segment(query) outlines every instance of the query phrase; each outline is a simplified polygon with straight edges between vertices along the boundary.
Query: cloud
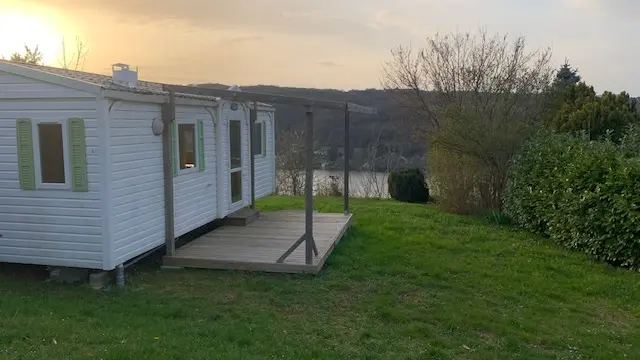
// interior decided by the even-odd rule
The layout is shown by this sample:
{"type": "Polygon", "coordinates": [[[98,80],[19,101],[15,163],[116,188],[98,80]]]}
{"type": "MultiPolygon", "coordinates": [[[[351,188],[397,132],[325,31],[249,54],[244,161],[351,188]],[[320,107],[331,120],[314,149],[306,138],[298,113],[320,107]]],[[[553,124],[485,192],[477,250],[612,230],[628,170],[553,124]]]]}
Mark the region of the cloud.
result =
{"type": "Polygon", "coordinates": [[[376,15],[376,22],[378,23],[385,24],[389,24],[393,22],[397,19],[398,15],[396,12],[393,12],[389,10],[380,10],[376,15]]]}
{"type": "Polygon", "coordinates": [[[342,67],[344,66],[340,64],[332,61],[319,61],[316,63],[325,67],[334,68],[338,67],[342,67]]]}
{"type": "Polygon", "coordinates": [[[412,16],[399,12],[385,9],[377,12],[375,18],[375,23],[371,25],[375,29],[388,31],[392,29],[401,30],[414,34],[419,32],[424,29],[424,24],[417,20],[412,16]]]}
{"type": "Polygon", "coordinates": [[[589,12],[597,15],[620,16],[627,16],[636,17],[640,16],[640,1],[634,0],[609,0],[605,1],[591,0],[563,0],[565,6],[575,10],[589,12]]]}
{"type": "Polygon", "coordinates": [[[279,15],[285,18],[294,18],[309,17],[313,17],[318,18],[324,15],[322,11],[315,9],[315,10],[300,12],[282,11],[279,15]]]}
{"type": "Polygon", "coordinates": [[[564,0],[564,2],[568,7],[576,9],[584,9],[590,7],[594,5],[594,2],[590,0],[564,0]]]}
{"type": "Polygon", "coordinates": [[[567,55],[584,73],[584,78],[598,88],[623,89],[640,95],[637,67],[633,62],[640,54],[633,42],[634,34],[640,33],[640,0],[547,0],[529,1],[495,0],[252,0],[10,0],[18,4],[58,12],[65,26],[62,30],[71,38],[78,34],[87,38],[92,48],[87,64],[99,70],[110,71],[104,64],[122,61],[141,66],[145,76],[156,76],[170,82],[252,82],[329,85],[345,87],[377,85],[381,63],[389,59],[389,49],[401,44],[423,46],[425,35],[455,31],[475,31],[482,26],[491,32],[526,36],[529,43],[536,47],[552,45],[560,63],[567,55]]]}
{"type": "Polygon", "coordinates": [[[250,42],[254,42],[263,40],[264,38],[263,36],[255,35],[250,35],[246,36],[241,36],[226,38],[220,40],[220,44],[225,45],[232,45],[245,43],[250,42]]]}
{"type": "Polygon", "coordinates": [[[30,0],[48,6],[52,6],[63,10],[74,9],[75,14],[81,11],[97,12],[110,15],[114,21],[139,24],[152,23],[166,23],[168,27],[178,25],[216,31],[225,31],[236,30],[246,32],[307,35],[316,36],[331,36],[361,40],[370,38],[372,30],[368,27],[353,14],[333,11],[335,0],[326,0],[320,5],[313,1],[281,0],[258,1],[254,0],[216,1],[206,0],[131,0],[125,1],[103,0],[30,0]]]}

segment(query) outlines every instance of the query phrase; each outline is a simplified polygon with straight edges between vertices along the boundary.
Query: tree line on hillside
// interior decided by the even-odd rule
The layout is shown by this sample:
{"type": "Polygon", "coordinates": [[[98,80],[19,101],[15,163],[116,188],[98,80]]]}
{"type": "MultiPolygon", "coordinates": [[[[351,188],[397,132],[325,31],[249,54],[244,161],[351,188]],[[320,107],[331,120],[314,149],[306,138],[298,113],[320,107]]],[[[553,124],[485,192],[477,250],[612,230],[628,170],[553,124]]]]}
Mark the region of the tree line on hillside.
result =
{"type": "MultiPolygon", "coordinates": [[[[268,85],[242,86],[244,91],[302,97],[340,102],[352,102],[377,108],[377,115],[366,115],[352,114],[350,121],[350,157],[353,168],[372,167],[381,171],[386,171],[387,167],[383,159],[393,155],[395,160],[403,166],[424,166],[425,146],[419,139],[414,139],[408,113],[403,110],[386,91],[374,89],[343,91],[332,89],[320,89],[281,87],[268,85]]],[[[344,161],[344,113],[336,110],[317,109],[314,113],[314,146],[318,155],[316,167],[322,167],[328,169],[341,169],[344,161]]],[[[292,134],[302,135],[305,117],[304,110],[299,107],[275,104],[276,116],[277,136],[283,135],[290,139],[292,134]]],[[[220,84],[201,84],[197,86],[225,89],[230,86],[220,84]]]]}

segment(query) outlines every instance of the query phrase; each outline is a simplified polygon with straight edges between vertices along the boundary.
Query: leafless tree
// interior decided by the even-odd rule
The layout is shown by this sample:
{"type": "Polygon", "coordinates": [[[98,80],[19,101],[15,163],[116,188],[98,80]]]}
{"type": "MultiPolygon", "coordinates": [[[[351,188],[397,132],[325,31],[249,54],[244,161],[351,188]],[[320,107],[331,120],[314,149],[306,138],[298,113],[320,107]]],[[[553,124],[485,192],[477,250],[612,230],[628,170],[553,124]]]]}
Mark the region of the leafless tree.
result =
{"type": "Polygon", "coordinates": [[[281,194],[300,195],[304,193],[305,167],[305,158],[304,135],[302,132],[291,131],[278,134],[276,142],[276,160],[277,182],[277,193],[281,194]]]}
{"type": "Polygon", "coordinates": [[[75,39],[75,45],[73,50],[69,52],[67,46],[65,37],[61,40],[61,56],[58,62],[61,68],[69,70],[83,70],[85,61],[89,51],[88,43],[77,36],[75,39]]]}
{"type": "Polygon", "coordinates": [[[477,191],[485,206],[499,209],[509,162],[534,124],[539,121],[544,108],[544,92],[550,85],[553,74],[550,49],[527,51],[524,37],[518,37],[511,43],[507,36],[489,35],[482,29],[476,34],[458,33],[429,37],[425,48],[415,52],[409,47],[400,46],[392,50],[392,60],[385,65],[382,85],[397,102],[412,114],[417,135],[431,147],[440,149],[439,155],[449,153],[470,158],[489,170],[488,175],[483,174],[477,191]]]}
{"type": "MultiPolygon", "coordinates": [[[[276,165],[277,179],[276,190],[278,194],[291,195],[303,195],[305,192],[305,179],[306,174],[305,169],[306,161],[305,152],[304,133],[296,131],[288,131],[278,135],[276,142],[276,165]]],[[[312,181],[314,194],[322,196],[338,196],[342,195],[342,182],[343,177],[340,175],[330,175],[320,172],[314,172],[312,181]]]]}
{"type": "Polygon", "coordinates": [[[372,130],[371,140],[365,150],[364,166],[361,170],[361,175],[357,178],[359,183],[358,186],[360,196],[366,198],[383,198],[387,196],[388,192],[388,186],[386,180],[386,176],[391,172],[398,170],[401,166],[404,158],[401,155],[404,144],[395,142],[384,142],[384,147],[382,142],[383,128],[377,129],[372,125],[371,132],[372,130]]]}

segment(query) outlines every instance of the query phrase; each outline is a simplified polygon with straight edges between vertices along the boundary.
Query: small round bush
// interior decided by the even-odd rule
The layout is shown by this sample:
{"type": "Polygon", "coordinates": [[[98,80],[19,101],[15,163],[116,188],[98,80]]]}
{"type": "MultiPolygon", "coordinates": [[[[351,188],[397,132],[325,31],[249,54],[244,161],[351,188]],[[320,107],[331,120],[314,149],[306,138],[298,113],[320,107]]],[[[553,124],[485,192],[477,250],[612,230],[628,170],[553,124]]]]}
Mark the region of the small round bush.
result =
{"type": "Polygon", "coordinates": [[[413,168],[391,173],[388,178],[388,189],[391,197],[399,201],[413,203],[425,203],[429,201],[429,191],[423,171],[419,169],[413,168]]]}

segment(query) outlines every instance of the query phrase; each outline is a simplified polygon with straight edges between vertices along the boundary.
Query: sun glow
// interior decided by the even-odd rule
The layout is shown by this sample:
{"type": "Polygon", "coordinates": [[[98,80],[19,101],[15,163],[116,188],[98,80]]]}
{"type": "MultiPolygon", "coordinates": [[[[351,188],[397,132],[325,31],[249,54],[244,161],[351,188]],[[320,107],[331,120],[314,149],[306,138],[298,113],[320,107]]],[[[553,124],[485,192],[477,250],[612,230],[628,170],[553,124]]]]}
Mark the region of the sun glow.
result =
{"type": "Polygon", "coordinates": [[[8,58],[15,52],[24,53],[24,48],[25,44],[33,49],[37,46],[43,55],[43,62],[48,65],[55,65],[61,52],[61,42],[63,35],[58,29],[55,23],[44,16],[36,13],[21,11],[18,9],[4,9],[0,6],[0,57],[8,58]]]}

